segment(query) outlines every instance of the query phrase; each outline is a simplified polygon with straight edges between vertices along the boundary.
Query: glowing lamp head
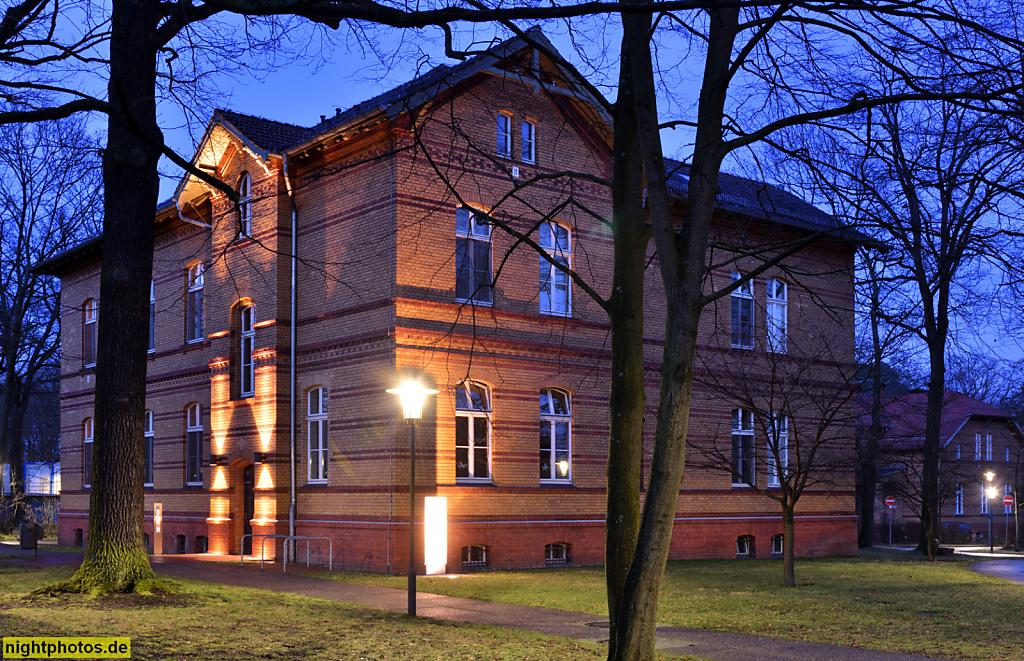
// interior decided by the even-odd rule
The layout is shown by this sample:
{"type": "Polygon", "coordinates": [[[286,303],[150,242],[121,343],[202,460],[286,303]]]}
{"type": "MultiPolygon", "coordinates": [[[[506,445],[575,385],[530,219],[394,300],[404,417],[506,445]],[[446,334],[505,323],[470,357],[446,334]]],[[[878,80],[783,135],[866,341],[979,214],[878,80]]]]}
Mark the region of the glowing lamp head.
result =
{"type": "Polygon", "coordinates": [[[438,394],[438,390],[426,388],[416,380],[410,380],[405,382],[398,387],[389,389],[386,392],[390,394],[398,395],[400,399],[403,409],[403,417],[407,420],[419,420],[422,416],[422,410],[424,402],[427,396],[438,394]]]}
{"type": "Polygon", "coordinates": [[[986,479],[989,483],[993,481],[995,477],[995,473],[990,471],[984,474],[986,479]]]}
{"type": "Polygon", "coordinates": [[[564,477],[567,476],[569,466],[568,461],[564,460],[560,460],[562,461],[557,462],[557,467],[559,471],[560,476],[564,477]]]}
{"type": "Polygon", "coordinates": [[[990,499],[995,498],[997,495],[997,490],[995,487],[991,487],[987,489],[987,497],[990,499]]]}

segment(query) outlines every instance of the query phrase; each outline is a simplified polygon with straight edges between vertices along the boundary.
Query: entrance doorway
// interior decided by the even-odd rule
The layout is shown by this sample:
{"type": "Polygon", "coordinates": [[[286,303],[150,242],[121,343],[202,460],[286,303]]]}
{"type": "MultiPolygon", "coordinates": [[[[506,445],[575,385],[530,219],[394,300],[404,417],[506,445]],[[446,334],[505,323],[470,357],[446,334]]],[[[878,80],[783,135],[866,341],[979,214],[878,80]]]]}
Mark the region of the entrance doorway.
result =
{"type": "MultiPolygon", "coordinates": [[[[243,475],[243,494],[244,508],[243,531],[244,536],[253,534],[252,521],[255,513],[254,482],[254,465],[250,464],[244,468],[243,475]]],[[[252,537],[244,537],[242,553],[245,555],[252,555],[252,537]]]]}

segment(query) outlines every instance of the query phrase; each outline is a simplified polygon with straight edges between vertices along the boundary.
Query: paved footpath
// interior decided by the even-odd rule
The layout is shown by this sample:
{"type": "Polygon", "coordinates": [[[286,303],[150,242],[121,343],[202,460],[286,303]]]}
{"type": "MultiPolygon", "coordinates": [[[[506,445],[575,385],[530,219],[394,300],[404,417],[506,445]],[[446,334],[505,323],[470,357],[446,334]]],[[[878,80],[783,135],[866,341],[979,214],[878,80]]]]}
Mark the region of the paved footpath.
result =
{"type": "MultiPolygon", "coordinates": [[[[368,608],[405,612],[407,607],[407,592],[403,590],[354,584],[308,575],[281,572],[278,565],[270,565],[262,572],[257,564],[240,565],[214,561],[212,556],[150,556],[154,569],[164,575],[228,585],[290,593],[368,608]]],[[[657,648],[664,653],[696,656],[714,661],[946,661],[923,656],[882,652],[858,648],[746,634],[679,627],[657,627],[657,648]]],[[[453,597],[422,592],[417,595],[418,615],[437,619],[484,624],[525,630],[583,640],[603,641],[607,639],[607,620],[598,616],[559,610],[453,597]]],[[[50,551],[41,546],[38,561],[28,555],[24,558],[0,557],[0,563],[36,566],[78,565],[82,557],[80,553],[50,551]]],[[[0,555],[7,555],[11,550],[0,547],[0,555]]]]}
{"type": "Polygon", "coordinates": [[[972,565],[971,569],[979,573],[1021,584],[1024,584],[1024,559],[1012,558],[1004,558],[983,562],[979,562],[972,565]]]}
{"type": "MultiPolygon", "coordinates": [[[[237,586],[291,593],[365,607],[401,612],[407,609],[407,593],[403,590],[360,585],[305,575],[281,573],[279,566],[269,566],[261,573],[258,565],[250,564],[244,567],[196,560],[180,556],[152,557],[155,569],[165,575],[237,586]]],[[[665,626],[657,629],[659,651],[671,654],[687,654],[716,661],[925,661],[931,657],[880,652],[865,649],[744,634],[665,626]]],[[[607,638],[607,620],[593,615],[543,608],[522,606],[424,593],[418,593],[417,607],[418,615],[438,619],[485,624],[526,630],[584,640],[603,640],[607,638]]]]}

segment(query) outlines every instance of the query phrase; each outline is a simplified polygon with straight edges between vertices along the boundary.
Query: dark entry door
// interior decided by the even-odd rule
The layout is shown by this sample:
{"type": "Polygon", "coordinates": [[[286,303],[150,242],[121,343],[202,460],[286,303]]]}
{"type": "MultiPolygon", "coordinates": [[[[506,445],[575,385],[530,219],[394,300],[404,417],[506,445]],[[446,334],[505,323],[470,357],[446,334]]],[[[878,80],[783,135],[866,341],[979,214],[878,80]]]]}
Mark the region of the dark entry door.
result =
{"type": "MultiPolygon", "coordinates": [[[[253,531],[251,522],[254,516],[254,465],[251,464],[245,467],[243,475],[244,495],[244,519],[243,530],[245,535],[251,535],[253,531]]],[[[248,555],[252,555],[252,537],[245,537],[243,545],[243,554],[248,555]]]]}

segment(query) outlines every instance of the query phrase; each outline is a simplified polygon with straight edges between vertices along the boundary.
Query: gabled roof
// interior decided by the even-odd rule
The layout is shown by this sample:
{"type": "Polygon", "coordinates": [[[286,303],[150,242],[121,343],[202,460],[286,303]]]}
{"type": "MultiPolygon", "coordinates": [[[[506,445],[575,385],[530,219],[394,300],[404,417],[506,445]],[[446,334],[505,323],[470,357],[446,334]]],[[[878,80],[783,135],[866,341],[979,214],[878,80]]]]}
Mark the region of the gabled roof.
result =
{"type": "MultiPolygon", "coordinates": [[[[869,245],[874,245],[878,242],[865,234],[843,224],[840,220],[798,197],[774,185],[722,172],[719,176],[719,192],[716,203],[720,210],[762,219],[788,226],[816,232],[828,232],[831,237],[840,240],[869,245]]],[[[690,171],[689,165],[670,159],[664,159],[669,193],[685,201],[687,195],[690,171]]]]}
{"type": "MultiPolygon", "coordinates": [[[[883,401],[883,418],[888,429],[882,441],[883,447],[892,450],[920,450],[923,446],[928,392],[916,390],[899,396],[887,398],[883,401]]],[[[947,391],[944,398],[940,429],[940,444],[945,447],[968,422],[974,420],[986,420],[1008,425],[1011,431],[1024,443],[1024,435],[1011,414],[994,406],[960,393],[947,391]]]]}
{"type": "Polygon", "coordinates": [[[221,117],[235,127],[256,145],[267,152],[278,153],[290,146],[306,139],[312,134],[313,129],[224,109],[219,109],[215,111],[214,117],[221,117]]]}

